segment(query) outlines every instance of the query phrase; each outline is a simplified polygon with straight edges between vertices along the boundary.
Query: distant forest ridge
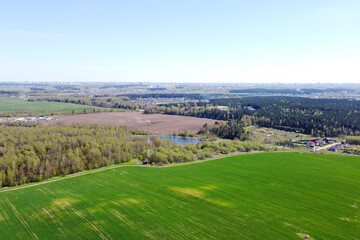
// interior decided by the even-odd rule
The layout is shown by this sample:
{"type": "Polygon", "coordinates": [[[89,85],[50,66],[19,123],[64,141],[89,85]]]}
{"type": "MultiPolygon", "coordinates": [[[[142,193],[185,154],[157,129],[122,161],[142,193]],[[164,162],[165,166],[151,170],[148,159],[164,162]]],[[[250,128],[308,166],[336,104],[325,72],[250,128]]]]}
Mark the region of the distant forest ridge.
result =
{"type": "Polygon", "coordinates": [[[264,127],[271,127],[290,130],[290,131],[306,133],[315,136],[360,135],[360,101],[349,99],[317,99],[298,97],[276,97],[255,97],[233,98],[211,99],[208,103],[202,102],[193,103],[171,104],[162,105],[145,111],[149,113],[160,113],[191,116],[223,120],[235,120],[249,122],[246,124],[255,124],[264,127]]]}
{"type": "Polygon", "coordinates": [[[4,90],[0,90],[0,97],[4,97],[15,96],[19,95],[20,92],[18,91],[12,91],[4,90]]]}
{"type": "Polygon", "coordinates": [[[131,99],[144,98],[183,98],[188,99],[201,100],[205,99],[205,95],[204,94],[190,93],[189,94],[183,93],[148,93],[144,94],[122,94],[118,96],[125,96],[131,99]]]}
{"type": "Polygon", "coordinates": [[[241,89],[231,90],[228,92],[233,93],[245,93],[252,94],[250,93],[257,94],[292,94],[296,95],[303,94],[307,94],[305,95],[316,93],[327,93],[332,92],[336,93],[345,91],[350,92],[354,92],[354,89],[336,88],[318,89],[314,88],[302,89],[296,90],[298,89],[280,89],[260,88],[249,88],[247,89],[241,89]]]}

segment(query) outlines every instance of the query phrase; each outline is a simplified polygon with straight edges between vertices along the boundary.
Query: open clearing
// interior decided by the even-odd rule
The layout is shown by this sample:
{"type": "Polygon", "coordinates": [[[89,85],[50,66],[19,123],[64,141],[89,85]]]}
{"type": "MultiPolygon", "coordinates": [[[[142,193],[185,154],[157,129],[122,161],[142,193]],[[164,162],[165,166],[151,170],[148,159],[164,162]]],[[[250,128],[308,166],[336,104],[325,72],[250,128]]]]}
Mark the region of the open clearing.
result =
{"type": "Polygon", "coordinates": [[[359,220],[360,208],[356,207],[360,205],[360,162],[358,157],[299,153],[291,153],[261,153],[233,156],[197,164],[182,165],[171,167],[120,167],[64,180],[8,192],[0,192],[0,239],[195,239],[299,239],[307,234],[313,239],[360,239],[360,224],[359,220]]]}
{"type": "Polygon", "coordinates": [[[100,113],[96,113],[76,115],[62,116],[59,117],[59,121],[61,121],[67,124],[77,123],[100,124],[108,124],[125,126],[129,129],[139,129],[152,132],[152,133],[167,134],[175,132],[176,133],[181,132],[187,130],[190,132],[196,133],[205,124],[213,124],[216,120],[202,118],[179,116],[172,115],[152,114],[144,114],[140,112],[104,112],[100,113]]]}
{"type": "Polygon", "coordinates": [[[88,106],[69,103],[53,102],[48,102],[44,101],[40,102],[29,102],[25,100],[17,98],[0,98],[0,112],[26,111],[31,111],[41,113],[50,113],[54,112],[58,113],[71,112],[72,110],[79,111],[83,111],[85,108],[88,112],[94,109],[99,109],[99,107],[88,106]]]}

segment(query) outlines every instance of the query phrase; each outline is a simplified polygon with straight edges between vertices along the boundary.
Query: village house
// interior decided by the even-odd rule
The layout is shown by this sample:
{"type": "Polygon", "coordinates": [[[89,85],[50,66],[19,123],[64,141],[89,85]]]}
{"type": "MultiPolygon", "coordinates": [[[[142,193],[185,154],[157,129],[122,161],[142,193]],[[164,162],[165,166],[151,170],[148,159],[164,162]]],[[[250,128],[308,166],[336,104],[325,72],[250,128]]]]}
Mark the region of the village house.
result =
{"type": "Polygon", "coordinates": [[[338,144],[337,144],[334,146],[328,149],[330,151],[335,151],[344,150],[344,146],[348,146],[350,144],[344,144],[340,143],[338,144]]]}
{"type": "Polygon", "coordinates": [[[315,142],[311,141],[310,140],[307,144],[308,147],[315,147],[316,146],[315,142]]]}

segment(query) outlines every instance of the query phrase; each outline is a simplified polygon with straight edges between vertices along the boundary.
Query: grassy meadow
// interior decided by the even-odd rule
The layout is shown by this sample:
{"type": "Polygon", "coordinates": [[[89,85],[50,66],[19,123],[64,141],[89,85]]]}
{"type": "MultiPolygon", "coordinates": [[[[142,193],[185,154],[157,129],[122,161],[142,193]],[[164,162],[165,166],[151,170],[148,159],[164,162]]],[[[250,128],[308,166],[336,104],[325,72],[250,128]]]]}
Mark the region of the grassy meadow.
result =
{"type": "Polygon", "coordinates": [[[300,239],[301,234],[309,234],[311,239],[360,239],[360,158],[347,156],[312,154],[289,152],[291,153],[262,153],[238,155],[200,163],[169,167],[142,167],[126,166],[22,189],[12,191],[0,192],[0,239],[277,239],[300,239]]]}
{"type": "Polygon", "coordinates": [[[69,112],[73,110],[80,112],[85,109],[89,111],[94,109],[98,109],[99,107],[88,106],[68,103],[52,102],[45,102],[47,101],[39,102],[29,102],[25,100],[17,98],[0,98],[0,112],[4,112],[25,111],[30,111],[37,112],[42,114],[54,112],[60,113],[69,112]]]}

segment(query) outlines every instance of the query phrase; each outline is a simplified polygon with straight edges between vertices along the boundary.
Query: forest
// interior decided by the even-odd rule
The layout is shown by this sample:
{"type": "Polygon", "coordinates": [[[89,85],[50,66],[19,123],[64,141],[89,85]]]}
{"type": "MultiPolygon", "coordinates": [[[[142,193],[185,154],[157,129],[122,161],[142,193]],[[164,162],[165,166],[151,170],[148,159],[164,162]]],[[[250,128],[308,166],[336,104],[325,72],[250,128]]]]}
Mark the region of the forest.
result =
{"type": "Polygon", "coordinates": [[[248,138],[248,134],[245,129],[242,121],[228,120],[230,121],[222,122],[218,122],[216,121],[214,125],[210,126],[209,127],[206,123],[203,127],[198,133],[199,134],[213,134],[218,137],[225,139],[230,139],[232,140],[237,139],[243,141],[247,139],[248,138]]]}
{"type": "Polygon", "coordinates": [[[207,103],[202,102],[178,104],[170,104],[157,106],[152,108],[148,107],[144,113],[159,113],[181,115],[192,116],[222,120],[229,120],[242,121],[244,125],[255,124],[262,127],[270,127],[284,130],[304,133],[319,137],[332,137],[342,135],[360,135],[360,101],[351,99],[319,99],[296,97],[246,97],[242,98],[234,98],[212,99],[207,103]]]}
{"type": "Polygon", "coordinates": [[[20,94],[18,93],[20,92],[16,91],[0,90],[0,97],[4,97],[17,96],[20,94]]]}
{"type": "MultiPolygon", "coordinates": [[[[69,174],[115,164],[127,162],[133,159],[145,160],[147,152],[147,136],[133,136],[138,132],[128,131],[122,127],[107,125],[88,125],[76,124],[69,126],[58,123],[53,125],[22,124],[18,123],[10,125],[2,123],[0,127],[0,187],[14,186],[30,182],[36,182],[56,176],[69,174]]],[[[261,144],[236,141],[230,142],[215,141],[211,142],[206,141],[195,145],[182,146],[174,144],[169,140],[161,139],[157,137],[151,137],[152,141],[151,148],[151,163],[156,164],[183,162],[212,157],[215,154],[224,154],[235,151],[267,150],[267,148],[261,144]]]]}
{"type": "Polygon", "coordinates": [[[182,98],[190,100],[201,100],[205,99],[204,95],[198,94],[193,94],[171,93],[147,93],[145,94],[125,94],[114,96],[99,95],[95,95],[90,98],[85,97],[69,96],[64,97],[60,96],[33,96],[28,99],[28,101],[33,102],[37,101],[60,102],[94,106],[108,108],[112,108],[132,111],[145,108],[145,105],[136,103],[130,102],[130,100],[142,98],[182,98]]]}
{"type": "Polygon", "coordinates": [[[204,98],[204,96],[200,94],[195,94],[189,93],[191,94],[181,93],[148,93],[144,94],[127,94],[119,95],[119,97],[121,96],[125,96],[131,99],[146,98],[181,98],[197,100],[203,100],[204,98]]]}
{"type": "Polygon", "coordinates": [[[58,96],[52,97],[46,96],[44,97],[32,97],[28,99],[28,101],[33,102],[37,101],[60,102],[77,104],[84,105],[101,107],[106,108],[112,108],[126,110],[134,110],[143,109],[144,107],[143,105],[139,104],[137,104],[126,101],[127,97],[95,97],[91,98],[79,97],[56,97],[58,96]]]}
{"type": "Polygon", "coordinates": [[[249,88],[247,89],[239,89],[231,90],[228,92],[233,93],[238,93],[245,94],[243,93],[252,94],[287,94],[298,95],[303,94],[324,93],[336,93],[344,91],[348,92],[352,92],[354,91],[350,89],[334,88],[321,89],[311,88],[306,88],[298,90],[296,89],[279,89],[259,88],[249,88]]]}

